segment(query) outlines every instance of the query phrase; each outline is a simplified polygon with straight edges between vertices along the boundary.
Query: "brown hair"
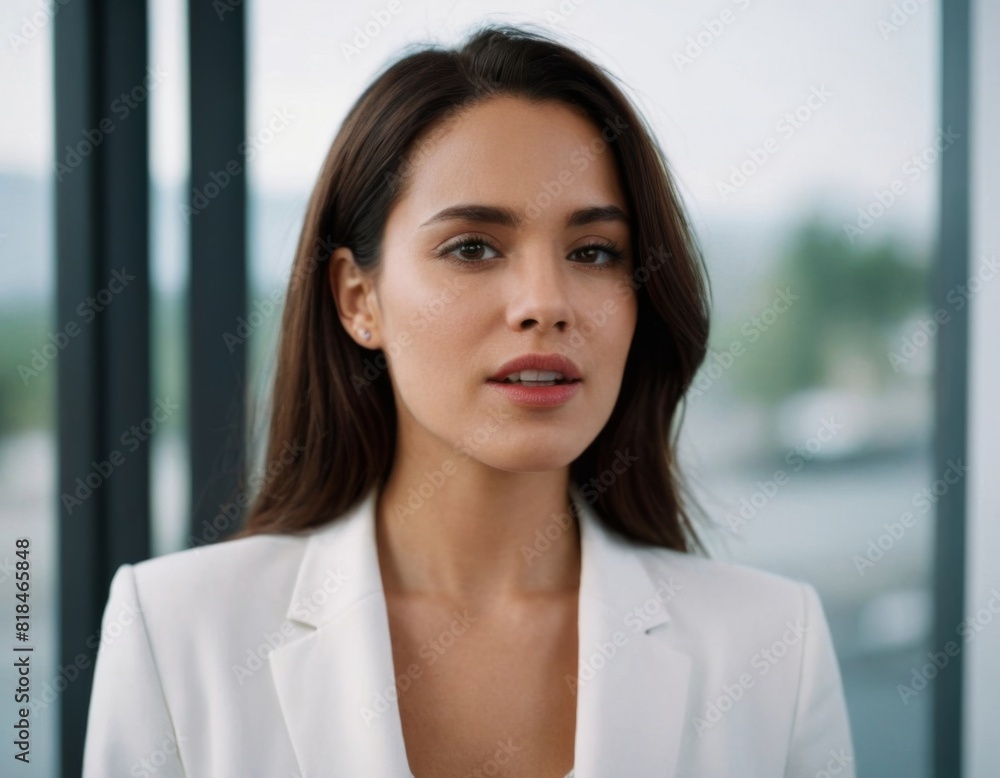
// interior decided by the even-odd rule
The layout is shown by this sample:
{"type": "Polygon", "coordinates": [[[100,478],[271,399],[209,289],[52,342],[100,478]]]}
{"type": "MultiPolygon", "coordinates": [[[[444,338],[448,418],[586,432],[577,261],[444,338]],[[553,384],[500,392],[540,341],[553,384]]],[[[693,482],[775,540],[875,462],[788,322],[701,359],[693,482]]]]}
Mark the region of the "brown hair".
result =
{"type": "Polygon", "coordinates": [[[407,173],[423,139],[456,113],[501,94],[539,101],[555,100],[581,111],[598,127],[624,127],[607,147],[615,154],[632,218],[636,265],[629,284],[637,293],[638,317],[618,400],[603,431],[571,465],[570,475],[607,527],[639,542],[684,551],[703,546],[694,529],[674,454],[682,413],[672,431],[680,403],[706,353],[709,325],[708,285],[703,263],[661,151],[647,126],[607,71],[546,34],[512,26],[490,24],[473,32],[464,45],[452,50],[426,45],[389,64],[352,106],[327,155],[311,197],[296,252],[282,318],[265,461],[275,464],[293,445],[298,453],[290,464],[270,468],[248,514],[245,525],[233,538],[310,529],[341,517],[374,486],[384,484],[394,459],[396,414],[390,381],[383,352],[361,348],[343,329],[324,264],[336,246],[350,247],[360,268],[377,272],[386,217],[404,189],[407,173]],[[619,474],[610,465],[627,449],[635,462],[619,474]]]}

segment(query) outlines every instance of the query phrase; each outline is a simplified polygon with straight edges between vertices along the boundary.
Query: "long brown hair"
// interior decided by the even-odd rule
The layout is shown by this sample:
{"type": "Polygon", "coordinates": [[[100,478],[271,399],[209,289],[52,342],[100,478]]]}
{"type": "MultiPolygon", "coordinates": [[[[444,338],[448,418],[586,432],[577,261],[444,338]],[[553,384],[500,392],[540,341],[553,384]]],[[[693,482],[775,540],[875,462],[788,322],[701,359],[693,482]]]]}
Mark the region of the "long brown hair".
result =
{"type": "Polygon", "coordinates": [[[605,428],[571,466],[570,475],[607,527],[639,542],[688,552],[704,546],[694,530],[688,497],[674,458],[680,427],[679,405],[706,353],[709,325],[709,290],[703,263],[663,155],[646,124],[607,71],[544,33],[514,26],[490,24],[474,31],[456,50],[424,45],[388,65],[353,105],[332,144],[310,198],[284,304],[265,461],[271,463],[237,538],[262,533],[287,533],[319,526],[344,514],[373,487],[385,483],[394,459],[396,413],[384,352],[361,348],[344,330],[328,280],[326,261],[335,247],[349,246],[359,267],[377,273],[386,216],[405,188],[408,170],[431,134],[448,118],[493,96],[508,95],[535,101],[557,101],[583,111],[597,128],[615,127],[618,133],[607,146],[615,155],[632,218],[636,263],[629,284],[639,299],[636,331],[626,363],[620,395],[605,428]],[[625,451],[634,465],[611,469],[625,451]]]}

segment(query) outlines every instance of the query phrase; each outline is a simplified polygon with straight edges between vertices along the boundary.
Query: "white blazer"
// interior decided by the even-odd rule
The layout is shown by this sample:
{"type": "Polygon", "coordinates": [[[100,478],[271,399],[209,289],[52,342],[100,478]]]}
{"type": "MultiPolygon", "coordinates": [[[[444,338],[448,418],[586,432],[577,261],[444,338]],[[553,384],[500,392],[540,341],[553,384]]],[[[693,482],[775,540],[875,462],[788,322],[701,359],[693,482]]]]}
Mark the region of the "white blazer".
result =
{"type": "MultiPolygon", "coordinates": [[[[206,778],[410,778],[399,715],[386,607],[375,544],[375,488],[347,515],[300,535],[262,535],[180,551],[117,569],[103,618],[85,745],[83,778],[130,776],[206,778]]],[[[575,749],[575,778],[815,778],[855,777],[852,742],[840,673],[820,599],[812,585],[744,566],[632,543],[605,528],[573,482],[570,491],[580,517],[582,561],[578,624],[580,662],[575,749]]],[[[495,754],[498,765],[506,761],[502,747],[495,754]]]]}

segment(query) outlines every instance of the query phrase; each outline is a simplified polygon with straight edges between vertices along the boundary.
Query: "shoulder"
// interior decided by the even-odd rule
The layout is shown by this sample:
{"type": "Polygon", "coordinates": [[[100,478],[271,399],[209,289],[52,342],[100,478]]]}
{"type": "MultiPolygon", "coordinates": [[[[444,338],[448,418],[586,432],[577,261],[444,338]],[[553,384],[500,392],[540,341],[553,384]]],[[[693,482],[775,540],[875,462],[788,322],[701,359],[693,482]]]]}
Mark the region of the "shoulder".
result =
{"type": "Polygon", "coordinates": [[[275,534],[263,534],[254,536],[194,547],[158,556],[132,565],[137,585],[144,589],[184,586],[187,581],[196,582],[200,588],[211,587],[226,589],[253,587],[255,582],[266,583],[273,582],[273,576],[292,566],[293,572],[305,549],[309,535],[275,534]]]}
{"type": "Polygon", "coordinates": [[[675,625],[708,638],[714,637],[721,633],[738,634],[755,639],[805,630],[810,622],[824,619],[820,598],[812,584],[787,576],[739,563],[661,548],[645,547],[637,551],[658,591],[667,592],[666,607],[675,625]]]}
{"type": "Polygon", "coordinates": [[[275,565],[280,565],[289,559],[301,557],[310,536],[306,533],[296,534],[286,534],[271,533],[197,546],[144,560],[133,565],[137,580],[153,580],[191,574],[212,578],[221,583],[226,582],[231,574],[243,570],[248,566],[267,569],[275,565]]]}
{"type": "Polygon", "coordinates": [[[651,573],[671,574],[686,581],[696,591],[705,596],[722,596],[726,595],[755,597],[764,594],[780,598],[797,596],[801,587],[810,585],[791,577],[745,564],[727,560],[711,558],[697,554],[646,546],[638,550],[644,564],[651,573]]]}
{"type": "Polygon", "coordinates": [[[282,619],[295,582],[299,566],[307,544],[308,535],[266,534],[185,549],[119,567],[112,581],[108,600],[109,608],[126,603],[141,611],[148,628],[166,628],[181,622],[191,625],[202,621],[219,625],[253,622],[270,618],[282,619]]]}

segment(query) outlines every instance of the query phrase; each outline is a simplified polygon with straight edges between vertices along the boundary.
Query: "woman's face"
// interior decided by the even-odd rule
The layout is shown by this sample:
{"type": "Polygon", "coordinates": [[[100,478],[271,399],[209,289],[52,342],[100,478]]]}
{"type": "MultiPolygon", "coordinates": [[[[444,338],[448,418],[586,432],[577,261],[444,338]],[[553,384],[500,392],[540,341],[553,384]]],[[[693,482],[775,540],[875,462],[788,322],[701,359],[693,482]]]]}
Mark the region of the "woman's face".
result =
{"type": "Polygon", "coordinates": [[[599,128],[563,104],[501,97],[468,109],[429,134],[404,171],[405,194],[389,215],[384,236],[382,266],[368,299],[372,340],[357,342],[384,349],[397,405],[401,454],[428,472],[469,457],[495,469],[522,472],[564,469],[593,441],[607,421],[617,400],[636,320],[636,299],[630,276],[634,267],[627,208],[611,145],[619,131],[612,123],[599,128]],[[581,376],[572,389],[499,389],[490,380],[506,362],[526,354],[559,355],[569,358],[581,376]],[[493,212],[447,214],[471,206],[493,212]],[[497,220],[499,211],[509,214],[510,220],[497,220]],[[615,208],[626,218],[614,218],[615,208]]]}

